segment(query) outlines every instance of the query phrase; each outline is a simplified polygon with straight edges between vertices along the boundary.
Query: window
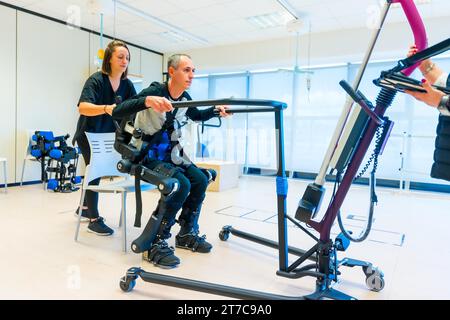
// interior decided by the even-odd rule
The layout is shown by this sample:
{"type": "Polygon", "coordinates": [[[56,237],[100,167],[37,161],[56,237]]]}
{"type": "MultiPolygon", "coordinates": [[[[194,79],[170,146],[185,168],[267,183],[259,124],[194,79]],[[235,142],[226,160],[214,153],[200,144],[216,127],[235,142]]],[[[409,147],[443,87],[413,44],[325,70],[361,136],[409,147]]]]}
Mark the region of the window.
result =
{"type": "MultiPolygon", "coordinates": [[[[347,79],[351,85],[359,67],[356,63],[338,66],[311,68],[310,72],[287,70],[252,72],[224,75],[212,75],[195,78],[190,92],[194,99],[243,98],[276,100],[288,103],[288,109],[284,112],[286,169],[309,173],[318,173],[344,105],[346,96],[339,84],[340,80],[347,79]]],[[[438,119],[438,112],[405,94],[397,94],[392,105],[384,115],[395,123],[391,135],[383,153],[379,158],[377,177],[396,180],[407,178],[414,181],[433,183],[446,183],[429,177],[433,156],[436,124],[438,119]],[[403,172],[399,170],[403,165],[403,172]]],[[[207,147],[209,157],[219,159],[235,161],[248,166],[264,169],[276,169],[274,119],[273,113],[254,113],[252,114],[236,114],[230,119],[224,120],[221,128],[206,128],[200,139],[207,147]]],[[[395,65],[395,61],[369,63],[365,72],[359,89],[374,103],[380,89],[371,82],[379,76],[381,71],[391,68],[395,65]]],[[[442,69],[450,71],[450,58],[434,59],[442,69]]],[[[368,160],[374,150],[374,141],[362,164],[368,160]]],[[[421,74],[417,71],[411,76],[417,79],[421,79],[421,74]]]]}
{"type": "MultiPolygon", "coordinates": [[[[276,140],[274,113],[254,113],[248,115],[248,161],[247,166],[268,169],[276,169],[276,140]]],[[[292,138],[290,134],[292,128],[290,119],[293,113],[292,102],[293,71],[281,70],[282,71],[258,73],[252,74],[250,78],[250,98],[255,99],[275,100],[287,103],[288,107],[284,112],[285,130],[285,149],[289,151],[292,144],[292,138]]]]}
{"type": "MultiPolygon", "coordinates": [[[[245,163],[246,136],[246,114],[235,114],[232,118],[226,119],[222,119],[222,125],[219,129],[206,127],[202,138],[207,149],[210,158],[220,159],[234,161],[241,164],[245,163]]],[[[229,98],[247,98],[247,75],[228,75],[226,76],[213,76],[209,77],[209,90],[208,94],[210,99],[229,98]]],[[[212,119],[207,123],[217,123],[217,119],[212,119]]]]}
{"type": "Polygon", "coordinates": [[[298,93],[298,101],[293,103],[293,107],[297,109],[291,125],[293,130],[291,154],[288,158],[291,162],[288,167],[296,171],[315,173],[318,172],[339,118],[345,101],[345,93],[339,85],[339,81],[347,78],[347,67],[338,67],[314,69],[312,74],[300,74],[300,80],[297,84],[296,89],[298,93]],[[310,89],[309,91],[307,83],[308,77],[310,77],[310,89]]]}

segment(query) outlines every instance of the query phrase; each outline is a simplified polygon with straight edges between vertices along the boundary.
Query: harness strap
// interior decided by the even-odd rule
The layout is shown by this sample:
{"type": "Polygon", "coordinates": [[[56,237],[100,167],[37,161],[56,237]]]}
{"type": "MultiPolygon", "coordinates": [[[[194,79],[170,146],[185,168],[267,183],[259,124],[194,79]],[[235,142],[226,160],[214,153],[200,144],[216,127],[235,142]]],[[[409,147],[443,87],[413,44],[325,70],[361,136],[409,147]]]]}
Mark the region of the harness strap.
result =
{"type": "Polygon", "coordinates": [[[142,166],[140,165],[136,168],[135,175],[135,187],[136,207],[135,221],[134,226],[137,227],[141,227],[142,206],[142,199],[140,183],[141,177],[142,166]]]}

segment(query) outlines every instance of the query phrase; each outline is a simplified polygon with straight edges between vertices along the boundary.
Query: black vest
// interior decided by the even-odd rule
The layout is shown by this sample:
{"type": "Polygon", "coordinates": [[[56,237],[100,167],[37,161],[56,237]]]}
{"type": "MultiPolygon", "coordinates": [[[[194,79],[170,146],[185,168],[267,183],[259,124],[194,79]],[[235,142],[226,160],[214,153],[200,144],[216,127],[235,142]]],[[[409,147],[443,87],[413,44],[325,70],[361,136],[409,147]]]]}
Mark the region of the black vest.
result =
{"type": "MultiPolygon", "coordinates": [[[[450,181],[450,117],[440,115],[438,125],[436,130],[437,136],[435,142],[434,162],[431,171],[431,178],[441,179],[445,180],[450,181]]],[[[450,75],[447,81],[447,87],[450,87],[450,75]]]]}

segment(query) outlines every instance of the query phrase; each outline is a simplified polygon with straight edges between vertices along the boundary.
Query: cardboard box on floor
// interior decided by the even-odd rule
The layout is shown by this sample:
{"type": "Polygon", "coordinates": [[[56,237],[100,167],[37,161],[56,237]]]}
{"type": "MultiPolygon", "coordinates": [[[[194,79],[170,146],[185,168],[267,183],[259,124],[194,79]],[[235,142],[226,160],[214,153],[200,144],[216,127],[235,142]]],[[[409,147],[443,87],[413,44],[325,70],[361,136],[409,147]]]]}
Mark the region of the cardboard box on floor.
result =
{"type": "Polygon", "coordinates": [[[238,186],[239,168],[238,164],[229,161],[215,160],[203,160],[195,162],[197,166],[203,168],[212,169],[217,172],[217,176],[215,181],[209,185],[207,191],[211,191],[216,192],[222,191],[233,188],[238,186]]]}

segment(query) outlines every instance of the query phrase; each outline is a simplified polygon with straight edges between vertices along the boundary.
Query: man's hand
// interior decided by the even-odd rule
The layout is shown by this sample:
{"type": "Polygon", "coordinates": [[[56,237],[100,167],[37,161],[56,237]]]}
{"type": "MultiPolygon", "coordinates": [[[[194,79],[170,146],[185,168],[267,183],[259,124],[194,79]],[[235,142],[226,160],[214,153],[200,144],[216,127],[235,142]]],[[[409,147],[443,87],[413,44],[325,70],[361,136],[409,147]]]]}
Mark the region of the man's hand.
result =
{"type": "Polygon", "coordinates": [[[423,102],[433,107],[437,107],[445,93],[436,89],[431,86],[429,82],[424,79],[423,81],[422,79],[422,87],[428,92],[424,93],[418,92],[413,91],[405,90],[406,93],[412,96],[418,100],[423,102]]]}
{"type": "Polygon", "coordinates": [[[219,105],[221,106],[215,106],[216,110],[220,110],[219,111],[221,117],[226,117],[231,116],[231,113],[227,113],[226,110],[227,110],[227,106],[219,105]]]}
{"type": "Polygon", "coordinates": [[[171,102],[167,99],[163,97],[155,96],[147,96],[145,100],[145,105],[147,108],[151,108],[155,111],[160,113],[167,112],[171,112],[173,109],[171,102]]]}

